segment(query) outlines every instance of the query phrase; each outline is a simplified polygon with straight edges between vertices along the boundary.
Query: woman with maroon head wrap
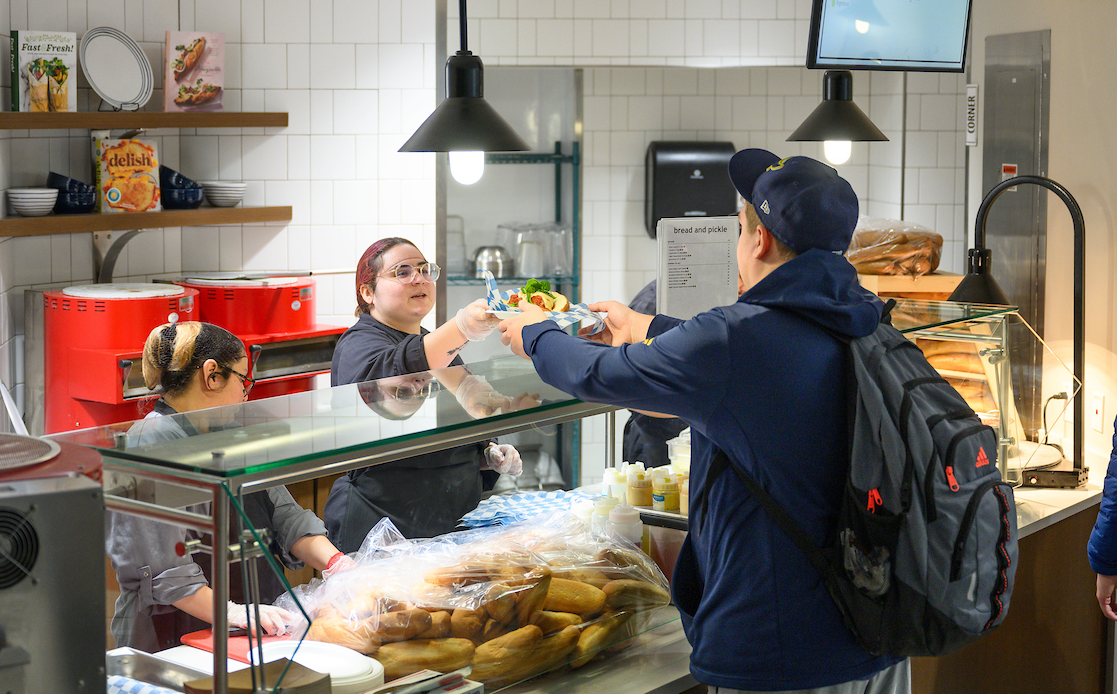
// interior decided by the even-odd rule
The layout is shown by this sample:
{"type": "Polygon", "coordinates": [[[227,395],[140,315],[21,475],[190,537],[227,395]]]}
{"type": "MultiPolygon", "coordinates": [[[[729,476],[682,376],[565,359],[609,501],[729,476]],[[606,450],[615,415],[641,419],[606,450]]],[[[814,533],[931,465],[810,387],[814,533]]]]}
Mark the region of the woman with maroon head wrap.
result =
{"type": "MultiPolygon", "coordinates": [[[[459,310],[454,318],[428,332],[420,323],[434,307],[434,283],[441,269],[429,262],[413,243],[397,236],[374,241],[359,259],[356,272],[357,323],[342,335],[335,349],[331,369],[331,384],[336,386],[464,365],[457,353],[470,341],[484,340],[500,321],[488,312],[483,298],[459,310]]],[[[373,525],[387,516],[407,538],[430,537],[452,531],[461,517],[476,507],[482,491],[482,469],[518,474],[522,462],[513,446],[484,442],[350,472],[335,482],[325,508],[325,520],[331,538],[344,552],[356,551],[373,525]]],[[[462,369],[460,382],[446,384],[472,416],[483,416],[513,401],[493,391],[484,380],[462,369]]]]}

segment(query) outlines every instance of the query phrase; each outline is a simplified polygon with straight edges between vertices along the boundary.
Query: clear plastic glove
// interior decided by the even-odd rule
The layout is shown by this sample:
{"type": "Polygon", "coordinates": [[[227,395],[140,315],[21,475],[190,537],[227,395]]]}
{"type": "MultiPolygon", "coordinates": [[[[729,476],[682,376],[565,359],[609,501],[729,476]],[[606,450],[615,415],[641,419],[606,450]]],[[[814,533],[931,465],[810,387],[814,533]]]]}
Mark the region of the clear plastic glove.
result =
{"type": "Polygon", "coordinates": [[[355,561],[347,555],[341,554],[336,559],[332,559],[325,569],[322,573],[324,577],[328,578],[333,575],[356,567],[357,565],[355,561]]]}
{"type": "Polygon", "coordinates": [[[501,322],[499,318],[488,312],[488,305],[485,299],[478,299],[458,311],[455,317],[457,327],[463,336],[470,341],[480,341],[485,339],[496,327],[501,322]]]}
{"type": "MultiPolygon", "coordinates": [[[[287,633],[287,625],[295,622],[295,615],[281,608],[271,605],[260,605],[259,610],[261,626],[266,634],[273,635],[282,635],[287,633]]],[[[248,606],[229,601],[227,608],[227,621],[230,627],[249,629],[249,612],[251,612],[251,622],[255,623],[256,611],[255,606],[248,606]]]]}
{"type": "Polygon", "coordinates": [[[455,397],[470,416],[476,419],[490,416],[499,411],[509,411],[512,404],[512,399],[494,390],[484,377],[471,374],[462,379],[455,391],[455,397]]]}
{"type": "Polygon", "coordinates": [[[522,472],[522,459],[517,450],[512,445],[492,443],[485,451],[486,462],[482,465],[481,470],[493,470],[502,474],[514,476],[520,476],[522,472]]]}

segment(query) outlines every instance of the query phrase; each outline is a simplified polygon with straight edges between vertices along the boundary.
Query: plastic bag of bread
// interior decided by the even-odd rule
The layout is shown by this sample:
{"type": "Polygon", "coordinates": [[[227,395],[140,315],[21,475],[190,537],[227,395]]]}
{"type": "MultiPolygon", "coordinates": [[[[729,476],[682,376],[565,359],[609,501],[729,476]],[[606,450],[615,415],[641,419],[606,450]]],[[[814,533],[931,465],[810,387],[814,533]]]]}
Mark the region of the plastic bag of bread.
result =
{"type": "Polygon", "coordinates": [[[943,240],[940,235],[921,225],[899,220],[861,216],[855,229],[846,257],[854,266],[859,274],[874,275],[907,275],[916,277],[933,272],[938,268],[941,256],[943,240]]]}
{"type": "MultiPolygon", "coordinates": [[[[580,667],[601,653],[612,650],[656,623],[656,613],[670,602],[668,582],[654,562],[636,548],[614,539],[590,533],[576,516],[556,512],[510,525],[453,533],[428,540],[405,540],[385,518],[373,529],[355,558],[356,567],[293,589],[312,622],[293,625],[293,633],[350,647],[382,662],[387,681],[424,669],[447,671],[471,665],[471,678],[496,687],[564,666],[580,667]]],[[[284,595],[276,604],[294,606],[291,598],[284,595]]]]}

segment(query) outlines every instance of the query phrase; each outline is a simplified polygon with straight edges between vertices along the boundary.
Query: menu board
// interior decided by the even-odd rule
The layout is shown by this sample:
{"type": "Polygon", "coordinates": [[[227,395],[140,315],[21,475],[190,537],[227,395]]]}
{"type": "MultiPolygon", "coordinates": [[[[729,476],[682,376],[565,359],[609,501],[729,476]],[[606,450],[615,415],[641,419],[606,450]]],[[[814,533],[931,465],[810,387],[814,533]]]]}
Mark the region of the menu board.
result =
{"type": "Polygon", "coordinates": [[[713,307],[733,304],[737,301],[738,273],[736,250],[739,234],[739,221],[736,216],[691,218],[662,218],[657,225],[657,235],[659,260],[657,272],[657,313],[681,319],[688,319],[713,307]]]}

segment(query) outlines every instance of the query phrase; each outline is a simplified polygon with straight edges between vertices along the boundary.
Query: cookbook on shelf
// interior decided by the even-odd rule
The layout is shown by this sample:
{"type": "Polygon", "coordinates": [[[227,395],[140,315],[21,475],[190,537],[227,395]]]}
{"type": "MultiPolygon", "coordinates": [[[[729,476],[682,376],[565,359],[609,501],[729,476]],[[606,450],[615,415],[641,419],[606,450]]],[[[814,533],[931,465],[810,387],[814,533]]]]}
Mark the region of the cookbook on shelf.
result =
{"type": "Polygon", "coordinates": [[[155,141],[137,138],[125,139],[108,137],[108,131],[92,131],[95,184],[98,190],[98,211],[104,213],[114,213],[156,211],[160,210],[159,163],[155,141]]]}
{"type": "Polygon", "coordinates": [[[29,112],[76,112],[77,91],[76,80],[77,48],[77,34],[70,32],[11,30],[11,110],[29,112]]]}
{"type": "Polygon", "coordinates": [[[219,32],[190,32],[166,31],[164,70],[164,112],[201,112],[222,110],[224,58],[225,45],[224,34],[219,32]]]}

